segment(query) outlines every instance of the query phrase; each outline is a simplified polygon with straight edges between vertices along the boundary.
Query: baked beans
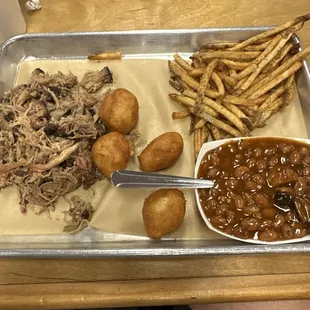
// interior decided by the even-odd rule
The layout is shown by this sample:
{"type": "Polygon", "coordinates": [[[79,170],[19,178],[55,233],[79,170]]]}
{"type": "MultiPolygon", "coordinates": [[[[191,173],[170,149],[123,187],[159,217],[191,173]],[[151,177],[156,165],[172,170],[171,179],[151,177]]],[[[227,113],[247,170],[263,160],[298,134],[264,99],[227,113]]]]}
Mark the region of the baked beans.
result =
{"type": "Polygon", "coordinates": [[[257,239],[269,242],[303,237],[309,233],[310,221],[310,146],[305,143],[288,139],[276,138],[257,138],[230,142],[210,151],[204,156],[197,177],[212,180],[216,183],[212,189],[203,189],[199,190],[200,201],[206,215],[214,227],[227,233],[243,239],[257,239]]]}

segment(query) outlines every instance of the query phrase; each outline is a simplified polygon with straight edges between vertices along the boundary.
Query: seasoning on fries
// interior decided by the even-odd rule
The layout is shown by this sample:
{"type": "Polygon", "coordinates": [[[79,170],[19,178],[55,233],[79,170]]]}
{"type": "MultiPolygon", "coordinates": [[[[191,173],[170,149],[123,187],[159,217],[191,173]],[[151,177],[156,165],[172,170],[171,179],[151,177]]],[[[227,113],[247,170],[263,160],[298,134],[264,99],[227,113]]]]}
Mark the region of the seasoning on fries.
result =
{"type": "Polygon", "coordinates": [[[228,136],[248,136],[253,129],[265,126],[265,122],[274,114],[280,111],[283,106],[288,105],[294,96],[294,80],[296,72],[301,68],[303,60],[310,55],[310,46],[300,52],[299,45],[290,41],[294,33],[302,28],[305,22],[310,19],[310,13],[296,18],[281,25],[252,37],[242,42],[222,42],[206,44],[202,46],[192,55],[190,63],[177,54],[173,56],[175,61],[169,61],[168,65],[171,72],[170,84],[181,94],[169,94],[170,99],[183,105],[187,109],[172,114],[173,119],[181,119],[193,115],[190,132],[194,134],[194,154],[196,159],[202,143],[211,136],[215,140],[221,139],[228,136]]]}

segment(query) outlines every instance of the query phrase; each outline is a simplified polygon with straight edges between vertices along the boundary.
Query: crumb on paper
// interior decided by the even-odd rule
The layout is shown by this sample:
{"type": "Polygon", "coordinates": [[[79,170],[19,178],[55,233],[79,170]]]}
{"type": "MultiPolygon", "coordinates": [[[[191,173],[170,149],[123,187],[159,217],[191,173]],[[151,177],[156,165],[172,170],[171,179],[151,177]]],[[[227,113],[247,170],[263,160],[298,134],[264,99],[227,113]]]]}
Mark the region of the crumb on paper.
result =
{"type": "Polygon", "coordinates": [[[40,0],[29,0],[31,1],[27,1],[25,4],[26,9],[29,11],[33,11],[40,10],[41,8],[40,0]]]}

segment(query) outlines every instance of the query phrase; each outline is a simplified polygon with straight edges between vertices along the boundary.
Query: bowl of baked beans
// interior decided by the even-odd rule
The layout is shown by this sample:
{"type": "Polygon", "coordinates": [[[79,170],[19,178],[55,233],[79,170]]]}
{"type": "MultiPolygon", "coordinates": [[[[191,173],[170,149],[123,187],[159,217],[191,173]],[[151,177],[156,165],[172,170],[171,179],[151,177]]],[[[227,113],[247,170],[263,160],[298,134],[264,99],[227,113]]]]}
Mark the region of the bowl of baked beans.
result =
{"type": "Polygon", "coordinates": [[[212,189],[196,189],[196,195],[198,208],[203,219],[210,229],[227,237],[242,241],[261,244],[271,243],[289,243],[310,240],[310,140],[295,138],[271,137],[251,137],[228,139],[205,143],[202,148],[198,157],[195,169],[195,177],[215,181],[212,189]]]}

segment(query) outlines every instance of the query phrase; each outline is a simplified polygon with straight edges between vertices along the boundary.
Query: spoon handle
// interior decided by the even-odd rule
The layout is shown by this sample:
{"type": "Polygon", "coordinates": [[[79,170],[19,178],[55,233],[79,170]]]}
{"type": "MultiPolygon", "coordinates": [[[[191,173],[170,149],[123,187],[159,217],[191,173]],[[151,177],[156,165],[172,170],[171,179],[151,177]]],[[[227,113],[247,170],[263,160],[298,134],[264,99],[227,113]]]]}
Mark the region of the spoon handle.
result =
{"type": "Polygon", "coordinates": [[[213,181],[193,178],[175,176],[160,174],[140,172],[123,170],[118,170],[113,173],[111,177],[111,181],[113,185],[119,188],[212,188],[214,184],[213,181]]]}

